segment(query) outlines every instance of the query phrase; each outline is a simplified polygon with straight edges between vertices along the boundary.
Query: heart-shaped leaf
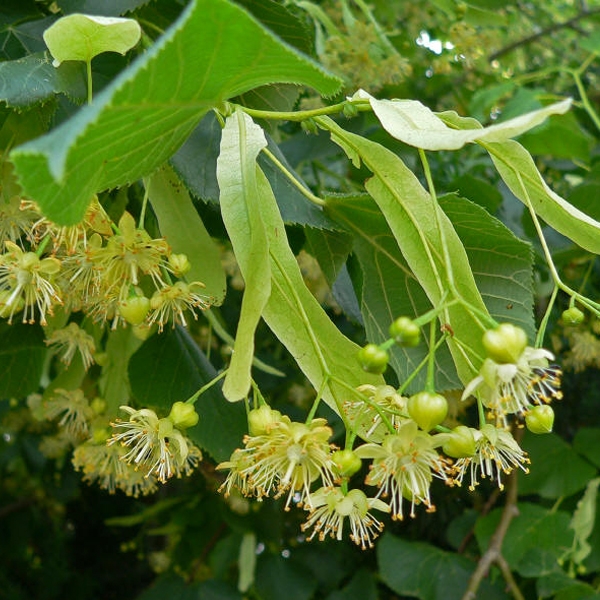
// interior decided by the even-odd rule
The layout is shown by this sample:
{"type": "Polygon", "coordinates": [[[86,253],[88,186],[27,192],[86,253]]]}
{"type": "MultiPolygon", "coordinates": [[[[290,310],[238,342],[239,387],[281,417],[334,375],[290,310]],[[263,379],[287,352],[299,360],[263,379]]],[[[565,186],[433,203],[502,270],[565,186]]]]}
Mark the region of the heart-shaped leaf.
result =
{"type": "Polygon", "coordinates": [[[138,43],[141,36],[141,29],[136,20],[126,18],[91,16],[80,14],[71,14],[60,19],[45,31],[43,35],[44,40],[54,59],[53,64],[57,67],[64,61],[83,61],[88,63],[96,56],[105,52],[116,52],[124,54],[138,43]]]}

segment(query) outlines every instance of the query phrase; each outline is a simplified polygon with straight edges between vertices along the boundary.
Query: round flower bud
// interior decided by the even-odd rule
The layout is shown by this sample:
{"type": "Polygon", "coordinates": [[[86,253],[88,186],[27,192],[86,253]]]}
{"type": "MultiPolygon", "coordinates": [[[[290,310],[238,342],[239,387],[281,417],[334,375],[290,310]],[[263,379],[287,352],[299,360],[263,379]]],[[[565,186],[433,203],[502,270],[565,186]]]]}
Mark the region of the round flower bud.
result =
{"type": "Polygon", "coordinates": [[[410,397],[407,405],[409,416],[422,430],[427,432],[443,422],[447,415],[448,411],[448,403],[445,397],[439,394],[422,391],[410,397]]]}
{"type": "Polygon", "coordinates": [[[420,328],[415,324],[413,320],[408,317],[403,316],[398,318],[390,325],[389,330],[390,337],[392,337],[397,344],[407,347],[413,347],[418,345],[420,341],[420,328]]]}
{"type": "Polygon", "coordinates": [[[191,265],[188,258],[186,254],[178,254],[172,253],[169,257],[168,261],[170,266],[173,270],[174,274],[178,276],[184,275],[190,271],[191,265]]]}
{"type": "Polygon", "coordinates": [[[90,406],[93,411],[95,415],[102,415],[106,411],[107,405],[106,401],[100,397],[96,397],[90,402],[90,406]]]}
{"type": "Polygon", "coordinates": [[[268,434],[274,424],[281,421],[281,414],[279,411],[271,409],[268,405],[265,404],[256,409],[251,410],[248,415],[249,432],[251,436],[255,436],[268,434]]]}
{"type": "Polygon", "coordinates": [[[389,359],[389,356],[386,350],[381,349],[378,345],[371,343],[358,350],[358,359],[364,371],[371,373],[381,374],[386,370],[389,359]]]}
{"type": "Polygon", "coordinates": [[[447,436],[446,440],[442,446],[442,448],[445,454],[453,458],[461,458],[474,456],[476,449],[476,442],[472,431],[469,427],[462,425],[456,427],[448,434],[441,434],[447,436]]]}
{"type": "Polygon", "coordinates": [[[179,401],[173,404],[170,412],[168,418],[173,424],[173,425],[179,429],[186,429],[195,426],[199,420],[199,416],[195,409],[194,405],[179,401]]]}
{"type": "Polygon", "coordinates": [[[353,450],[349,449],[342,450],[339,450],[333,453],[332,460],[336,467],[339,474],[343,477],[350,477],[360,470],[362,462],[353,450]]]}
{"type": "Polygon", "coordinates": [[[489,358],[499,364],[512,363],[516,363],[519,358],[527,346],[527,337],[524,330],[509,323],[502,323],[495,329],[485,331],[483,338],[483,344],[489,358]]]}
{"type": "Polygon", "coordinates": [[[131,325],[139,325],[144,321],[150,309],[150,300],[144,296],[132,296],[124,300],[119,302],[118,309],[120,316],[131,325]]]}
{"type": "Polygon", "coordinates": [[[536,434],[550,433],[552,431],[554,419],[554,411],[549,405],[539,405],[534,407],[526,413],[525,418],[526,426],[529,431],[536,434]]]}
{"type": "Polygon", "coordinates": [[[566,310],[562,314],[562,319],[565,324],[570,325],[578,325],[582,323],[584,319],[585,315],[581,310],[574,306],[573,306],[566,310]]]}

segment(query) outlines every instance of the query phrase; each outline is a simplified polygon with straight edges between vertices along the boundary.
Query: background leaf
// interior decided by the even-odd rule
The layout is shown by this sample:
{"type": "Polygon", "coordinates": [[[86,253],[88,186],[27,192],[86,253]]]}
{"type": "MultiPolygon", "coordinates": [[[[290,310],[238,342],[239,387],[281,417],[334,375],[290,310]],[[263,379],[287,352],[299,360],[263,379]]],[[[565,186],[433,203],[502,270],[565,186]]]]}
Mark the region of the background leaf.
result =
{"type": "MultiPolygon", "coordinates": [[[[167,414],[174,402],[186,400],[218,374],[186,330],[178,326],[174,329],[149,338],[132,357],[129,364],[129,376],[133,394],[140,405],[157,407],[167,414]]],[[[187,435],[218,462],[226,460],[234,449],[241,444],[241,440],[247,429],[245,410],[242,404],[234,405],[226,402],[218,387],[214,385],[200,397],[194,405],[200,417],[199,423],[187,431],[187,435]]]]}
{"type": "MultiPolygon", "coordinates": [[[[419,598],[421,600],[459,600],[463,595],[474,567],[473,563],[465,557],[444,551],[423,542],[411,542],[390,534],[385,534],[377,545],[377,558],[382,581],[395,592],[401,595],[419,598]]],[[[503,590],[484,581],[478,592],[488,600],[498,600],[510,598],[503,590]]]]}
{"type": "Polygon", "coordinates": [[[26,193],[37,202],[48,217],[60,224],[73,224],[81,219],[93,193],[134,181],[150,173],[176,151],[206,112],[226,99],[263,84],[275,82],[285,82],[310,85],[323,94],[334,94],[340,83],[316,64],[281,43],[240,8],[226,0],[194,0],[171,27],[150,50],[141,56],[97,96],[92,106],[85,107],[74,117],[44,137],[14,150],[11,155],[26,193]]]}
{"type": "Polygon", "coordinates": [[[0,101],[5,102],[8,106],[18,108],[28,107],[54,98],[56,94],[63,93],[82,101],[86,95],[85,77],[82,66],[74,63],[66,63],[59,68],[53,67],[46,54],[34,54],[17,60],[0,62],[0,101]]]}
{"type": "Polygon", "coordinates": [[[544,498],[554,499],[569,496],[583,489],[589,480],[595,476],[596,470],[586,461],[576,454],[568,444],[555,434],[548,434],[544,435],[526,435],[522,446],[529,454],[531,462],[529,475],[519,474],[519,491],[521,495],[537,494],[544,498]]]}
{"type": "MultiPolygon", "coordinates": [[[[521,502],[518,506],[518,514],[511,522],[503,542],[502,553],[511,568],[526,577],[537,577],[558,570],[558,560],[571,545],[574,533],[568,529],[570,515],[563,511],[549,510],[541,506],[521,502]]],[[[487,549],[490,539],[498,525],[503,509],[498,508],[478,520],[475,527],[475,534],[482,552],[487,549]]]]}
{"type": "Polygon", "coordinates": [[[20,398],[37,390],[40,382],[47,350],[44,341],[44,334],[41,327],[18,323],[9,325],[3,319],[0,323],[0,399],[20,398]]]}

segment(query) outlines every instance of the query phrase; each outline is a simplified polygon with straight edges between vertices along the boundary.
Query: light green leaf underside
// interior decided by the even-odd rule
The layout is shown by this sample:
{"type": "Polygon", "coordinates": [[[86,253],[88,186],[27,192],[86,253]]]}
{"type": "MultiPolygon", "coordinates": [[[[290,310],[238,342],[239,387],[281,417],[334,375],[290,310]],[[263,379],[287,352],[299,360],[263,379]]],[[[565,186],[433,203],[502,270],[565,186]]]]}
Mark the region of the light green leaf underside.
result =
{"type": "Polygon", "coordinates": [[[595,254],[600,254],[600,223],[575,207],[553,191],[544,181],[531,156],[518,142],[510,140],[500,143],[486,143],[482,145],[489,153],[499,173],[514,195],[527,206],[530,204],[537,215],[553,228],[570,239],[581,247],[595,254]]]}
{"type": "Polygon", "coordinates": [[[354,96],[358,98],[367,98],[385,130],[395,138],[409,145],[428,150],[453,150],[461,148],[466,144],[477,141],[498,142],[514,137],[538,125],[551,115],[565,113],[570,107],[572,100],[568,99],[489,127],[483,128],[475,121],[471,119],[472,128],[456,130],[450,127],[437,115],[417,100],[378,100],[361,90],[354,96]]]}
{"type": "MultiPolygon", "coordinates": [[[[451,289],[450,281],[453,280],[456,293],[456,299],[473,307],[482,313],[487,315],[487,310],[475,283],[465,249],[451,223],[440,209],[437,216],[431,196],[421,185],[415,176],[397,156],[379,144],[345,131],[328,118],[319,118],[320,123],[332,132],[332,139],[341,146],[354,161],[361,160],[374,176],[366,182],[366,189],[382,211],[405,259],[433,306],[438,306],[445,292],[451,289]],[[443,246],[436,218],[442,226],[452,273],[447,270],[442,251],[443,246]]],[[[481,333],[487,327],[470,311],[456,305],[447,309],[440,319],[454,330],[455,336],[448,340],[460,380],[464,382],[470,380],[483,354],[481,339],[481,333]]]]}
{"type": "Polygon", "coordinates": [[[59,224],[73,224],[81,219],[92,196],[96,192],[128,183],[147,175],[169,158],[184,141],[204,114],[228,98],[268,83],[283,82],[309,85],[324,95],[332,95],[339,88],[339,80],[323,71],[317,64],[283,44],[241,8],[226,0],[195,0],[150,50],[141,56],[94,99],[94,103],[45,136],[15,149],[11,155],[26,195],[37,201],[46,215],[59,224]]]}
{"type": "Polygon", "coordinates": [[[58,20],[44,32],[43,37],[45,42],[54,58],[54,65],[57,66],[64,61],[74,60],[88,62],[101,53],[110,51],[124,54],[137,44],[141,36],[141,29],[136,20],[129,19],[78,14],[71,14],[58,20]]]}
{"type": "Polygon", "coordinates": [[[192,266],[186,277],[189,282],[198,281],[206,284],[203,293],[210,298],[211,304],[220,304],[225,296],[226,281],[219,250],[211,238],[195,208],[189,194],[171,167],[165,164],[149,179],[148,186],[149,200],[157,217],[161,233],[166,239],[174,252],[186,254],[192,266]]]}
{"type": "Polygon", "coordinates": [[[257,182],[257,156],[267,143],[263,130],[241,111],[237,111],[226,121],[221,140],[221,152],[217,162],[217,178],[220,190],[220,203],[223,220],[229,234],[236,257],[245,281],[245,287],[232,357],[223,388],[224,396],[231,401],[241,400],[248,394],[251,384],[251,368],[254,351],[254,337],[257,325],[271,293],[271,278],[269,256],[269,245],[264,223],[261,216],[263,195],[271,190],[264,190],[264,182],[257,182]]]}

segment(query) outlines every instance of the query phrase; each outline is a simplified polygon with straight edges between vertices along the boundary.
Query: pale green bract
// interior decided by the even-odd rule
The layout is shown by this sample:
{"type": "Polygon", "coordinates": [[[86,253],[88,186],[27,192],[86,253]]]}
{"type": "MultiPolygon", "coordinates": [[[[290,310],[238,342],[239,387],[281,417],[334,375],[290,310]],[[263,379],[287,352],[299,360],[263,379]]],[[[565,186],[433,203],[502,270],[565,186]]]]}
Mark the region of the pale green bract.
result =
{"type": "Polygon", "coordinates": [[[409,145],[427,150],[456,150],[468,143],[479,141],[494,142],[501,142],[519,135],[542,123],[548,117],[555,114],[563,114],[569,110],[572,100],[567,99],[503,122],[483,128],[478,122],[471,118],[473,128],[457,130],[450,127],[439,117],[420,102],[415,100],[377,100],[363,90],[359,90],[351,99],[367,99],[384,129],[393,137],[409,145]]]}
{"type": "Polygon", "coordinates": [[[44,40],[54,59],[53,64],[57,68],[63,61],[80,61],[89,62],[96,56],[105,52],[116,52],[123,55],[137,44],[141,36],[141,29],[138,23],[134,19],[85,15],[81,14],[71,14],[60,19],[45,31],[43,35],[44,40]]]}

